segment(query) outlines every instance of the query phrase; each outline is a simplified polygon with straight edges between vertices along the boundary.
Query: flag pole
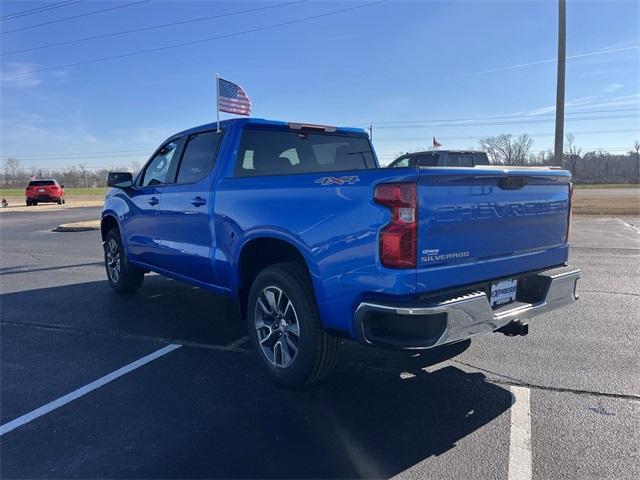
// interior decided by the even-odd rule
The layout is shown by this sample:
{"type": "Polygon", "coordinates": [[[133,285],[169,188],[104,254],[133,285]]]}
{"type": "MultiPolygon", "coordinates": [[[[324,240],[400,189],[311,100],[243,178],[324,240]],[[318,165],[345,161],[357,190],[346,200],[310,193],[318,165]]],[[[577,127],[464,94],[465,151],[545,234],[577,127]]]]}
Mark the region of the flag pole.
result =
{"type": "Polygon", "coordinates": [[[220,74],[216,73],[216,105],[217,125],[217,133],[221,132],[220,131],[220,124],[219,103],[219,75],[220,74]]]}

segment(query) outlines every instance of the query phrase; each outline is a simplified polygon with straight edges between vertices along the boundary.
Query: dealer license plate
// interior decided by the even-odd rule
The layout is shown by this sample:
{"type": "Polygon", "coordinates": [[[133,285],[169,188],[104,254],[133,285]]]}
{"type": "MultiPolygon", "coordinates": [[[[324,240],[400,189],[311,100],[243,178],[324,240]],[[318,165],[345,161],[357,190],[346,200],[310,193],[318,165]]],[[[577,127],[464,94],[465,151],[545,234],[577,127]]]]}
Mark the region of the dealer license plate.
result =
{"type": "Polygon", "coordinates": [[[38,190],[40,193],[44,193],[45,191],[45,189],[42,189],[42,188],[38,190]]]}
{"type": "Polygon", "coordinates": [[[491,306],[493,307],[506,304],[512,302],[516,299],[517,287],[517,279],[510,279],[494,283],[491,286],[491,306]]]}

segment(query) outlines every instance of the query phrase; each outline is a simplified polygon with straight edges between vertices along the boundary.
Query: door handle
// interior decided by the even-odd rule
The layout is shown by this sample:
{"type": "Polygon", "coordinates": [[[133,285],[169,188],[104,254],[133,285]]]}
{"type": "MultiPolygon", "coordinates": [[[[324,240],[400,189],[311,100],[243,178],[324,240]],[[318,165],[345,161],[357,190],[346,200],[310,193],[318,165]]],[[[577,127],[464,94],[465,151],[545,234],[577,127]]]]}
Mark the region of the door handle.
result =
{"type": "Polygon", "coordinates": [[[148,201],[148,203],[152,206],[154,206],[158,204],[159,202],[159,200],[155,197],[151,197],[148,201]]]}
{"type": "Polygon", "coordinates": [[[193,206],[198,207],[206,204],[206,200],[203,198],[199,196],[193,199],[191,203],[193,206]]]}

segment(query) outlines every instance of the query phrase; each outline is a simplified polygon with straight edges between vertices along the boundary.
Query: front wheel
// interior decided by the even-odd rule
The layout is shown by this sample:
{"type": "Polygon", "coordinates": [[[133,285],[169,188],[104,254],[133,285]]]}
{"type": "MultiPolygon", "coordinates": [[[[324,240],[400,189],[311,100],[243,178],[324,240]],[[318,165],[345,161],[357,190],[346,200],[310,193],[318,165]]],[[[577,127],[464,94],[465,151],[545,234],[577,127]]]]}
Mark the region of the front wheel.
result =
{"type": "Polygon", "coordinates": [[[267,267],[258,274],[250,290],[247,308],[248,329],[254,347],[263,365],[276,382],[287,387],[298,387],[315,383],[323,379],[331,373],[337,362],[340,340],[328,333],[322,328],[311,284],[304,267],[298,263],[281,263],[267,267]]]}
{"type": "Polygon", "coordinates": [[[144,278],[144,272],[133,266],[128,264],[118,230],[114,228],[107,233],[104,244],[105,262],[105,266],[109,283],[115,292],[120,294],[133,293],[137,291],[142,285],[144,278]]]}

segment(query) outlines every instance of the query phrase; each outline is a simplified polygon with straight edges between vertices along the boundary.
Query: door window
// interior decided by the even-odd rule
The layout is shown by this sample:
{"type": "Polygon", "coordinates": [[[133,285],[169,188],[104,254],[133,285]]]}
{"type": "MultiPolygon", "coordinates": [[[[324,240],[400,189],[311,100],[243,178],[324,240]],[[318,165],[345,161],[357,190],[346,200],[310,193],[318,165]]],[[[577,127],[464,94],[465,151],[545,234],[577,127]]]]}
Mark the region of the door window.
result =
{"type": "Polygon", "coordinates": [[[192,135],[189,139],[184,151],[178,172],[177,183],[192,183],[200,180],[209,174],[214,164],[219,143],[222,136],[222,132],[210,131],[192,135]]]}
{"type": "Polygon", "coordinates": [[[149,163],[146,168],[142,177],[141,186],[150,186],[163,184],[172,182],[171,173],[173,171],[172,166],[177,157],[176,156],[177,151],[179,150],[180,140],[178,139],[163,146],[149,163]]]}

